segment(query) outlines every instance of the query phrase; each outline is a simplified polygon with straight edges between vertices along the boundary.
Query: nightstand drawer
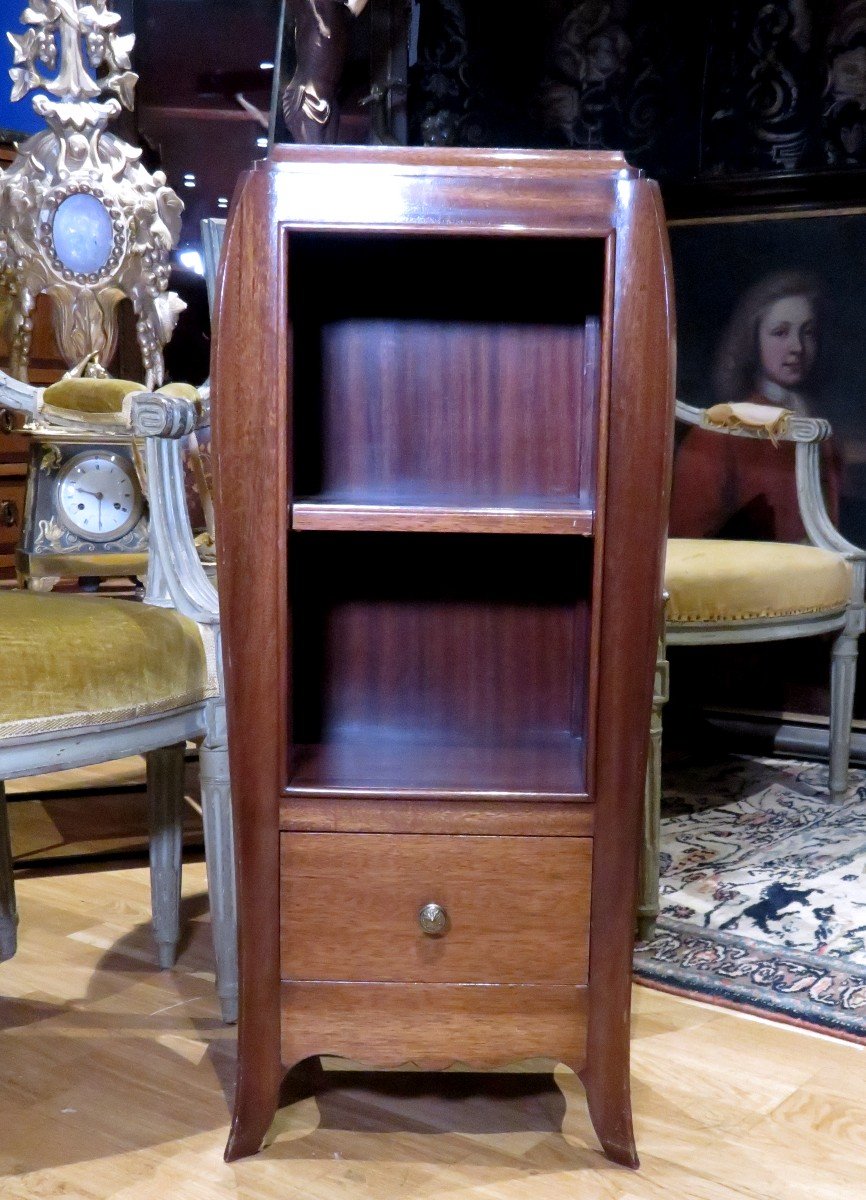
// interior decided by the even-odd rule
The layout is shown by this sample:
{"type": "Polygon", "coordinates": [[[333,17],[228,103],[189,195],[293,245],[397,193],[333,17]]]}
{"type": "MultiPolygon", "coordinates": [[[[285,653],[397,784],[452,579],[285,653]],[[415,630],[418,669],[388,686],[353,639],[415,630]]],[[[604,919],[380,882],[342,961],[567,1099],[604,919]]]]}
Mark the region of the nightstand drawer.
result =
{"type": "Polygon", "coordinates": [[[536,984],[578,985],[586,982],[592,848],[590,838],[288,833],[281,835],[281,973],[283,980],[310,981],[536,984]]]}
{"type": "Polygon", "coordinates": [[[18,544],[23,516],[26,485],[24,481],[6,481],[0,478],[0,552],[7,553],[13,551],[18,544]]]}

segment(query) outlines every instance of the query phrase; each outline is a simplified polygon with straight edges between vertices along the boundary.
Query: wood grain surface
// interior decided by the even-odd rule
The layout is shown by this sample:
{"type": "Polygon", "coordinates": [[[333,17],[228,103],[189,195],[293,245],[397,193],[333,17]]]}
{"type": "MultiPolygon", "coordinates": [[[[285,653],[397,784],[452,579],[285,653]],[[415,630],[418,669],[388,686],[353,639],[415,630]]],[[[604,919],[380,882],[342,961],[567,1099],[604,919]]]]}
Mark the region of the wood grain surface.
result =
{"type": "MultiPolygon", "coordinates": [[[[257,1151],[273,1116],[282,1069],[317,1049],[318,1029],[302,1027],[329,983],[280,992],[280,896],[315,925],[285,934],[283,954],[324,952],[326,936],[339,939],[326,976],[337,977],[361,896],[330,874],[315,907],[311,882],[302,903],[292,898],[292,866],[279,867],[280,821],[292,823],[293,801],[320,806],[380,802],[394,825],[379,833],[283,833],[283,839],[333,838],[331,863],[369,837],[421,841],[447,835],[409,833],[398,804],[510,804],[590,802],[593,827],[590,930],[579,951],[567,933],[516,920],[527,976],[539,954],[547,965],[589,961],[585,1055],[582,1024],[552,1021],[548,1051],[582,1073],[595,1130],[611,1160],[636,1166],[629,1093],[629,981],[637,861],[673,428],[673,321],[669,257],[657,193],[617,154],[469,151],[334,146],[280,147],[241,182],[228,227],[219,298],[213,382],[221,592],[240,887],[242,984],[238,1084],[229,1159],[257,1151]],[[507,534],[483,532],[481,513],[517,510],[540,495],[552,510],[592,513],[592,536],[550,536],[536,508],[507,534]],[[310,528],[334,504],[345,527],[310,528]],[[294,501],[301,500],[301,527],[290,522],[294,501]]],[[[373,1004],[369,1019],[342,1009],[342,1049],[360,1057],[376,1034],[373,1004]]],[[[419,982],[388,985],[394,1016],[385,1033],[410,1054],[399,1011],[419,982]]],[[[437,1051],[435,1005],[425,1030],[429,1062],[457,1054],[443,1022],[437,1051]]],[[[403,848],[391,892],[411,884],[411,855],[403,848]]],[[[561,850],[534,865],[541,895],[561,850]]],[[[533,987],[490,985],[502,1005],[533,987]]],[[[517,863],[499,882],[524,888],[517,863]]],[[[476,1021],[465,1021],[464,1036],[484,1039],[476,1021]]],[[[467,904],[484,910],[484,883],[467,904]]]]}
{"type": "Polygon", "coordinates": [[[503,1066],[530,1057],[545,1056],[557,1059],[567,1057],[578,1069],[584,1061],[586,1040],[586,991],[585,987],[545,986],[436,985],[417,983],[408,987],[384,983],[296,983],[283,985],[283,1060],[293,1064],[319,1053],[357,1058],[359,1025],[367,1031],[360,1051],[367,1066],[395,1067],[408,1062],[427,1070],[439,1070],[460,1061],[476,1068],[503,1066]]]}
{"type": "MultiPolygon", "coordinates": [[[[281,836],[281,969],[283,981],[338,980],[364,982],[534,984],[576,985],[586,983],[592,839],[581,838],[334,834],[297,834],[281,836]],[[437,903],[448,912],[448,929],[440,936],[427,936],[419,925],[419,910],[427,903],[437,903]]],[[[455,1029],[455,1049],[460,1049],[460,1036],[455,1029]]]]}
{"type": "Polygon", "coordinates": [[[404,799],[365,799],[343,794],[340,804],[335,804],[332,797],[320,798],[304,796],[295,791],[282,799],[280,806],[280,828],[284,831],[310,832],[387,833],[397,827],[409,834],[517,835],[591,837],[594,824],[594,808],[588,804],[576,804],[570,800],[553,802],[536,799],[530,802],[520,802],[513,798],[504,803],[500,797],[490,800],[433,799],[419,796],[411,797],[424,802],[407,805],[404,799]]]}
{"type": "Polygon", "coordinates": [[[545,506],[534,499],[511,501],[509,507],[456,507],[443,504],[377,504],[345,503],[323,497],[313,501],[297,500],[292,504],[291,524],[293,531],[473,533],[519,533],[588,536],[592,534],[594,517],[593,510],[553,505],[545,506]]]}

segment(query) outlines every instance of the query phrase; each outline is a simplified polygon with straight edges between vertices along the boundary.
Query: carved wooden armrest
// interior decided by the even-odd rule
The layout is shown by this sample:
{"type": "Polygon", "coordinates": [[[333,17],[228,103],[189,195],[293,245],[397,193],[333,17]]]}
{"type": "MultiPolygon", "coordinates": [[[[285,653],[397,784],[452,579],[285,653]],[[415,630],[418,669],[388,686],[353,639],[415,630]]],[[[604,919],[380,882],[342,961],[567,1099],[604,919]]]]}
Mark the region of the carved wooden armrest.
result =
{"type": "Polygon", "coordinates": [[[15,379],[4,372],[0,370],[0,406],[15,411],[25,413],[32,417],[36,415],[39,405],[39,400],[42,389],[15,379]]]}
{"type": "Polygon", "coordinates": [[[816,546],[842,554],[852,562],[866,562],[866,552],[846,539],[836,528],[827,510],[821,482],[820,450],[817,444],[802,443],[796,446],[796,472],[798,500],[802,520],[810,541],[816,546]]]}
{"type": "Polygon", "coordinates": [[[188,514],[182,456],[181,439],[204,421],[200,404],[185,398],[142,392],[129,397],[129,423],[134,435],[145,439],[150,518],[151,566],[148,575],[148,603],[170,605],[200,623],[216,624],[219,619],[217,592],[201,565],[188,514]]]}
{"type": "Polygon", "coordinates": [[[128,396],[129,422],[135,436],[174,439],[182,439],[204,423],[201,404],[186,398],[142,391],[128,396]]]}
{"type": "Polygon", "coordinates": [[[686,423],[718,434],[779,442],[818,443],[832,436],[831,426],[827,420],[788,414],[782,421],[774,420],[780,411],[772,406],[750,405],[753,410],[766,409],[768,419],[765,425],[758,424],[752,427],[743,423],[721,424],[707,416],[714,411],[692,406],[678,400],[676,406],[676,417],[686,423]]]}

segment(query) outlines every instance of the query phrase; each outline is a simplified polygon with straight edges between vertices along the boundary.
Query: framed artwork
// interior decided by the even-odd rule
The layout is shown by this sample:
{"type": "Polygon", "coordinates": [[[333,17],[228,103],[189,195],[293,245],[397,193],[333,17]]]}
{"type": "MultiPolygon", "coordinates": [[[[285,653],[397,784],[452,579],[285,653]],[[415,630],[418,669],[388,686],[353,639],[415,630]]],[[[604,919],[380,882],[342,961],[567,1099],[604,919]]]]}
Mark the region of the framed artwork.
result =
{"type": "MultiPolygon", "coordinates": [[[[670,226],[678,323],[678,398],[701,407],[723,402],[758,400],[831,420],[835,438],[825,449],[825,489],[832,514],[848,539],[866,547],[866,213],[866,207],[804,210],[671,221],[670,226]]],[[[765,444],[749,469],[754,477],[733,485],[721,441],[698,430],[702,443],[679,438],[670,532],[688,536],[774,536],[781,540],[799,540],[796,494],[791,473],[794,459],[765,444]]]]}

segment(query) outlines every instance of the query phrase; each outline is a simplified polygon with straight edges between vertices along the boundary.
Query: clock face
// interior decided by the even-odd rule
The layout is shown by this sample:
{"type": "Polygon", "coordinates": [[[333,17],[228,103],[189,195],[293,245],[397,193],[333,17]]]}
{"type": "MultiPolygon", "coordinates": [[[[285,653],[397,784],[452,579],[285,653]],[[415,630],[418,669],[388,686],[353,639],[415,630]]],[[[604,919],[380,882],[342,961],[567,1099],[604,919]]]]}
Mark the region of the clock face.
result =
{"type": "Polygon", "coordinates": [[[135,526],[142,514],[142,499],[140,486],[132,464],[124,456],[108,450],[90,450],[77,455],[65,464],[57,479],[57,507],[60,518],[69,530],[85,542],[110,542],[122,536],[135,526]]]}

